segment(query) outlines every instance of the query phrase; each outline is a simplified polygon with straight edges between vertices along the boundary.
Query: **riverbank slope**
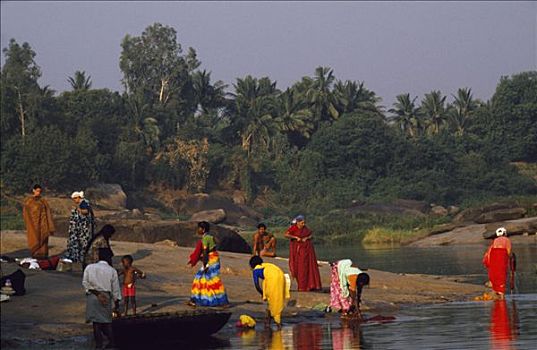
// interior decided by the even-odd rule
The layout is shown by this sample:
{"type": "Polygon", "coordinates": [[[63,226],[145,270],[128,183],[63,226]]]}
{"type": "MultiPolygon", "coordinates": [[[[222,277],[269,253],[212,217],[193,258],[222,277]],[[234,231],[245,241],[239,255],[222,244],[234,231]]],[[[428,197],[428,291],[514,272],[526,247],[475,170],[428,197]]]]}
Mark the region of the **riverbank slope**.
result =
{"type": "MultiPolygon", "coordinates": [[[[50,344],[71,337],[81,336],[85,339],[91,334],[91,327],[84,323],[85,305],[84,292],[81,285],[82,272],[35,271],[23,269],[26,276],[27,295],[20,297],[12,297],[11,301],[2,304],[1,315],[2,348],[8,348],[20,341],[40,341],[44,344],[50,344]]],[[[137,267],[146,272],[148,278],[137,283],[138,312],[150,311],[161,312],[189,309],[185,304],[189,298],[192,279],[196,269],[185,265],[192,248],[179,247],[170,242],[160,242],[153,244],[113,241],[112,245],[116,257],[114,261],[115,267],[119,268],[119,257],[126,254],[133,255],[137,267]]],[[[458,300],[466,300],[484,292],[484,287],[466,283],[451,277],[403,274],[397,274],[369,269],[371,286],[365,289],[363,295],[363,311],[372,313],[393,314],[403,305],[412,304],[437,303],[458,300]]],[[[222,277],[232,306],[228,309],[233,312],[232,321],[244,312],[257,317],[262,315],[264,306],[252,283],[251,272],[248,265],[249,255],[221,251],[222,267],[222,277]]],[[[320,268],[324,292],[298,293],[294,284],[291,290],[291,302],[294,306],[285,308],[283,319],[291,317],[323,317],[311,311],[312,306],[329,303],[329,266],[322,262],[320,268]]],[[[1,231],[0,254],[15,257],[27,257],[26,237],[23,231],[1,231]]],[[[67,244],[65,238],[51,237],[51,255],[60,254],[67,244]]],[[[8,274],[19,268],[13,263],[2,263],[2,274],[8,274]]],[[[276,258],[269,260],[288,272],[287,260],[276,258]]]]}

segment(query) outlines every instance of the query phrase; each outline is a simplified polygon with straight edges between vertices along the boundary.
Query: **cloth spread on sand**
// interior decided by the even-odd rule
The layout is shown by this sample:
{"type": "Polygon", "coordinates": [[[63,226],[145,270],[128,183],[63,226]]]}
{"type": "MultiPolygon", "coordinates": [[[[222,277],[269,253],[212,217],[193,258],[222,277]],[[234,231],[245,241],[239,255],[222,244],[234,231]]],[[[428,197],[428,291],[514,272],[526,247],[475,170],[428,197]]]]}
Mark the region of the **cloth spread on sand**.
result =
{"type": "Polygon", "coordinates": [[[358,275],[362,273],[360,269],[351,266],[353,262],[349,259],[339,260],[337,266],[341,291],[341,295],[345,298],[349,296],[349,276],[354,275],[358,275]]]}
{"type": "MultiPolygon", "coordinates": [[[[299,242],[297,240],[291,239],[290,243],[289,262],[289,267],[291,274],[291,276],[297,280],[298,288],[299,291],[305,291],[318,290],[322,288],[320,275],[313,243],[310,239],[299,242]]],[[[295,224],[288,228],[288,234],[301,238],[312,236],[312,231],[305,226],[300,230],[295,224]]]]}
{"type": "Polygon", "coordinates": [[[290,297],[286,287],[286,280],[283,271],[276,265],[269,263],[262,263],[261,265],[257,265],[253,271],[254,284],[259,287],[260,281],[261,278],[263,280],[262,284],[263,300],[267,301],[270,313],[276,323],[281,324],[281,314],[284,308],[284,303],[285,299],[290,297]]]}
{"type": "Polygon", "coordinates": [[[25,199],[23,206],[23,217],[27,232],[28,246],[32,257],[48,257],[48,237],[54,233],[55,229],[50,207],[47,201],[41,197],[32,197],[25,199]]]}

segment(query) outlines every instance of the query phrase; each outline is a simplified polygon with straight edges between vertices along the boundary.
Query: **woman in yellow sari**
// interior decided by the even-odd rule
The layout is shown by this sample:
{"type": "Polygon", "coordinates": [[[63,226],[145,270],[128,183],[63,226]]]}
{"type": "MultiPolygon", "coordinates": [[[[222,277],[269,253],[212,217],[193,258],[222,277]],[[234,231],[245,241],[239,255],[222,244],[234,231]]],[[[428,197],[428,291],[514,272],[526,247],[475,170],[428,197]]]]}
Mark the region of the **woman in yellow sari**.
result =
{"type": "Polygon", "coordinates": [[[268,303],[267,317],[268,325],[273,318],[278,329],[281,329],[281,314],[284,308],[285,299],[289,299],[289,284],[282,270],[276,265],[269,263],[264,263],[262,259],[258,256],[253,256],[250,260],[249,264],[253,271],[253,276],[254,284],[257,290],[268,303]],[[263,280],[261,286],[259,280],[263,280]]]}

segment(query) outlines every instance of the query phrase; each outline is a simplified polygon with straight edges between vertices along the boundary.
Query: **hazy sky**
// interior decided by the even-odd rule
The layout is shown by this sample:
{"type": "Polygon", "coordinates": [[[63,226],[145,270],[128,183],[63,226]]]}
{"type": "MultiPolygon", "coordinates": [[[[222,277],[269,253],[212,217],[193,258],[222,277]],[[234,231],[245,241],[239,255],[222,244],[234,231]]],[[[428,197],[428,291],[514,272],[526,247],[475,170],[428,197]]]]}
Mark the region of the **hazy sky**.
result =
{"type": "Polygon", "coordinates": [[[191,46],[196,49],[203,68],[212,71],[213,79],[220,79],[229,84],[248,74],[259,77],[266,75],[277,81],[279,88],[284,88],[306,75],[312,75],[316,66],[325,65],[332,67],[337,78],[365,81],[366,86],[382,97],[384,106],[391,106],[396,95],[405,91],[418,96],[437,88],[445,94],[454,93],[458,87],[471,87],[479,98],[488,99],[493,92],[500,76],[537,68],[537,2],[240,2],[24,2],[11,2],[1,1],[1,47],[6,47],[11,37],[21,43],[27,41],[37,53],[36,60],[43,72],[40,82],[58,91],[68,89],[67,77],[77,70],[84,70],[91,75],[94,87],[121,90],[119,62],[121,40],[126,34],[139,35],[148,25],[157,22],[172,26],[178,31],[178,39],[184,48],[191,46]]]}

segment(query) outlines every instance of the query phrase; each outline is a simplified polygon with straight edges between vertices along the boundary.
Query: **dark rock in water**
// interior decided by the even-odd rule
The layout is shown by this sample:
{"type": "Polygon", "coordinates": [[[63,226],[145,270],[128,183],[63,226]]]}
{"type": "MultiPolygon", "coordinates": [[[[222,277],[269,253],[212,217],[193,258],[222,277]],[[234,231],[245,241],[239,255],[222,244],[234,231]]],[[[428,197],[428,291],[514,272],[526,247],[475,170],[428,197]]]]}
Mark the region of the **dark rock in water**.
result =
{"type": "Polygon", "coordinates": [[[518,219],[524,217],[527,211],[523,208],[517,207],[519,208],[513,208],[501,209],[483,213],[476,218],[475,222],[480,224],[497,222],[501,221],[518,219]]]}
{"type": "MultiPolygon", "coordinates": [[[[97,230],[101,228],[104,224],[110,224],[114,226],[116,231],[111,240],[149,243],[153,243],[165,240],[170,240],[175,242],[180,246],[193,247],[200,238],[196,234],[197,226],[197,222],[189,221],[153,221],[129,219],[125,219],[113,220],[114,219],[101,220],[97,218],[97,230]]],[[[236,232],[227,228],[216,225],[211,225],[211,232],[215,237],[218,250],[241,253],[250,253],[251,249],[247,242],[236,232]]],[[[68,218],[60,219],[59,218],[55,221],[57,230],[56,235],[62,237],[68,236],[68,218]]]]}
{"type": "Polygon", "coordinates": [[[92,204],[99,208],[116,210],[121,209],[125,209],[127,204],[127,196],[119,184],[98,184],[94,186],[86,188],[85,193],[85,197],[89,199],[92,204]]]}

